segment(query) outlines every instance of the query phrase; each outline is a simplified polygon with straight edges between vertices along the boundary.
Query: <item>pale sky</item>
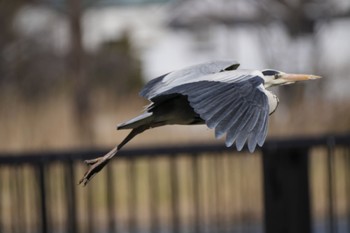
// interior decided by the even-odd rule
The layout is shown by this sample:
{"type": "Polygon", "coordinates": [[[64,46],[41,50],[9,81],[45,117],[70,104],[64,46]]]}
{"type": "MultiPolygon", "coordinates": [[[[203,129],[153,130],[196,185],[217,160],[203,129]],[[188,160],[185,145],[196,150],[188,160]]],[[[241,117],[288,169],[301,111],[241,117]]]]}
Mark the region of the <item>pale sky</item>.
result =
{"type": "MultiPolygon", "coordinates": [[[[205,61],[219,59],[228,59],[235,60],[241,63],[241,67],[256,69],[270,68],[285,69],[289,72],[313,72],[309,65],[315,63],[327,70],[332,82],[326,82],[331,91],[327,93],[330,98],[349,96],[348,87],[350,83],[350,48],[349,44],[350,32],[350,20],[340,20],[318,25],[317,38],[318,51],[314,55],[310,49],[314,42],[305,37],[296,42],[291,40],[280,26],[274,25],[266,29],[254,28],[239,28],[231,29],[221,25],[211,26],[197,33],[181,30],[172,30],[167,27],[167,20],[171,7],[162,5],[148,5],[140,7],[131,6],[125,7],[101,7],[86,11],[83,19],[84,43],[86,50],[94,50],[104,41],[117,38],[126,30],[130,33],[135,53],[140,56],[143,66],[144,77],[148,80],[173,70],[205,61]],[[271,53],[276,57],[274,64],[277,67],[270,67],[268,60],[264,55],[267,51],[271,53]]],[[[22,34],[33,35],[44,31],[46,38],[58,52],[65,53],[68,47],[68,26],[66,20],[58,14],[42,7],[26,7],[19,13],[15,26],[22,34]]]]}

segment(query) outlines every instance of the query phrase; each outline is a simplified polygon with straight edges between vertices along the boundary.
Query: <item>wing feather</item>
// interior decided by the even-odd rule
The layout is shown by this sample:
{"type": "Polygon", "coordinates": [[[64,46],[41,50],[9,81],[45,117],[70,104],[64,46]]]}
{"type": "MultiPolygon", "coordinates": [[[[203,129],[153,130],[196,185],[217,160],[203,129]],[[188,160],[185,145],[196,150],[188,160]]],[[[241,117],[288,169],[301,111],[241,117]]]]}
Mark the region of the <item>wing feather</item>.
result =
{"type": "Polygon", "coordinates": [[[191,97],[191,101],[193,104],[197,104],[202,106],[208,104],[210,104],[219,100],[220,99],[226,99],[230,97],[226,95],[228,94],[225,92],[231,89],[231,87],[230,85],[226,85],[224,86],[219,83],[218,84],[214,85],[206,91],[204,95],[200,96],[196,96],[194,92],[194,97],[191,97]],[[209,89],[209,93],[208,91],[209,89]]]}
{"type": "Polygon", "coordinates": [[[228,104],[222,106],[222,108],[220,109],[211,116],[209,116],[207,121],[206,122],[207,126],[210,128],[215,128],[228,114],[232,113],[232,107],[235,106],[238,101],[236,98],[233,102],[229,102],[228,104]]]}
{"type": "Polygon", "coordinates": [[[255,145],[258,144],[259,146],[263,146],[262,145],[265,140],[267,132],[267,127],[268,123],[264,121],[267,121],[268,113],[266,115],[266,110],[260,112],[258,120],[252,131],[252,137],[248,140],[251,140],[251,142],[248,141],[248,147],[250,143],[255,145]]]}
{"type": "Polygon", "coordinates": [[[263,80],[259,75],[255,76],[241,72],[235,71],[225,71],[225,75],[219,74],[213,74],[194,81],[174,86],[168,86],[159,94],[152,97],[152,101],[159,99],[165,96],[176,94],[186,95],[191,106],[194,110],[205,122],[209,128],[215,128],[215,137],[218,138],[226,134],[226,145],[231,146],[235,141],[237,150],[241,150],[247,141],[249,151],[254,151],[257,145],[261,146],[265,140],[267,132],[269,111],[268,98],[264,92],[263,84],[263,80]],[[231,80],[228,78],[232,76],[231,80]]]}
{"type": "Polygon", "coordinates": [[[196,105],[197,110],[198,108],[198,113],[203,115],[202,117],[207,118],[205,119],[210,118],[210,116],[214,114],[222,108],[222,105],[226,105],[228,103],[232,103],[232,100],[229,95],[228,97],[225,91],[224,90],[220,93],[216,94],[212,96],[208,94],[201,100],[192,102],[192,99],[188,100],[193,104],[191,105],[196,105]],[[222,103],[219,106],[218,103],[222,103]]]}
{"type": "Polygon", "coordinates": [[[259,132],[258,142],[257,142],[259,146],[262,146],[265,141],[267,135],[268,123],[268,119],[267,119],[269,115],[270,114],[264,114],[263,126],[259,132]]]}
{"type": "Polygon", "coordinates": [[[226,144],[232,145],[235,140],[236,142],[236,146],[239,151],[243,148],[244,144],[247,139],[249,135],[249,130],[248,130],[250,122],[256,113],[253,108],[254,108],[254,106],[250,106],[246,113],[245,117],[238,122],[236,123],[239,123],[236,128],[232,127],[231,128],[227,134],[226,139],[226,144]]]}
{"type": "Polygon", "coordinates": [[[187,82],[191,82],[191,80],[195,80],[206,75],[213,74],[224,71],[230,71],[235,70],[239,67],[239,63],[232,61],[214,61],[212,62],[208,62],[192,66],[182,69],[165,74],[148,82],[140,92],[140,96],[145,97],[143,98],[151,99],[165,91],[182,84],[187,82]]]}
{"type": "Polygon", "coordinates": [[[251,132],[253,131],[259,119],[261,113],[259,108],[257,106],[255,109],[255,113],[252,118],[250,122],[250,124],[248,128],[248,131],[251,132]]]}
{"type": "MultiPolygon", "coordinates": [[[[249,106],[244,105],[243,101],[242,103],[241,101],[234,109],[234,110],[219,123],[215,129],[218,133],[220,135],[221,135],[229,131],[236,131],[237,129],[237,125],[246,112],[249,106]]],[[[225,142],[230,146],[233,144],[227,141],[225,142]]]]}
{"type": "Polygon", "coordinates": [[[220,110],[227,110],[224,108],[228,108],[229,111],[233,111],[230,108],[231,104],[233,107],[234,105],[232,104],[237,102],[232,102],[232,100],[231,99],[226,97],[227,98],[222,98],[220,99],[221,103],[221,106],[217,105],[217,102],[212,102],[210,106],[206,108],[206,110],[202,113],[202,117],[206,119],[208,120],[206,121],[212,120],[216,120],[212,118],[219,113],[218,112],[222,111],[220,110]]]}

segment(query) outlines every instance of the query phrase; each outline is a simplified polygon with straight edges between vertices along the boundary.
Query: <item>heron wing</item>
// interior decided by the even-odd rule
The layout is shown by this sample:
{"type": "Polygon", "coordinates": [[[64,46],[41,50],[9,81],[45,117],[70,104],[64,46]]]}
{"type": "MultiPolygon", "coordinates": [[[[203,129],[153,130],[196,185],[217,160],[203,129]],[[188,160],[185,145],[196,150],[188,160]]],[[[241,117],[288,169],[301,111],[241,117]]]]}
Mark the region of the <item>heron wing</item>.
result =
{"type": "Polygon", "coordinates": [[[268,98],[264,92],[263,80],[260,76],[244,75],[240,75],[232,76],[231,82],[224,76],[216,77],[219,75],[214,75],[211,80],[203,80],[196,82],[187,83],[175,87],[154,98],[155,101],[165,95],[170,95],[175,93],[188,96],[188,101],[195,111],[206,123],[209,128],[215,128],[215,136],[220,139],[226,132],[226,145],[230,146],[236,141],[237,150],[241,150],[247,141],[249,151],[253,152],[257,145],[262,146],[266,138],[267,132],[269,109],[268,98]]]}
{"type": "Polygon", "coordinates": [[[213,74],[224,71],[235,70],[239,67],[239,63],[232,61],[213,61],[192,66],[165,74],[148,82],[141,91],[140,94],[143,98],[151,99],[160,94],[172,88],[185,83],[191,82],[206,75],[213,74]]]}

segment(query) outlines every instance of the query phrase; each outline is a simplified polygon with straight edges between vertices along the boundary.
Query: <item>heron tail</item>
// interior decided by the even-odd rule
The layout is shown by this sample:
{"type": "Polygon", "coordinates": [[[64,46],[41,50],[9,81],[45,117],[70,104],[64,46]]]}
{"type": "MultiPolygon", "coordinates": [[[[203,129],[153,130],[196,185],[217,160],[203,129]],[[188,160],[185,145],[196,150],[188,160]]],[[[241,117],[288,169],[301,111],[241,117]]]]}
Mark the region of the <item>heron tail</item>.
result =
{"type": "Polygon", "coordinates": [[[144,113],[126,122],[122,123],[117,126],[117,130],[124,129],[132,129],[140,127],[140,126],[149,125],[151,124],[154,118],[152,112],[144,112],[144,113]]]}

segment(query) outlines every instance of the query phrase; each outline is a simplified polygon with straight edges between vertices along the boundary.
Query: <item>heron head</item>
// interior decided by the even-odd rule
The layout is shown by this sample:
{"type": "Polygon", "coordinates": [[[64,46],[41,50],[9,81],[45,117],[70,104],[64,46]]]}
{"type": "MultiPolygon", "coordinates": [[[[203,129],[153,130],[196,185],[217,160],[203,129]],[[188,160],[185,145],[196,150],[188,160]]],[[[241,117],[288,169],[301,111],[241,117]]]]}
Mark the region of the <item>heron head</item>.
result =
{"type": "Polygon", "coordinates": [[[268,70],[263,70],[262,73],[264,75],[265,85],[263,86],[267,87],[285,85],[292,84],[296,82],[301,81],[316,79],[321,78],[320,76],[305,74],[290,74],[282,72],[277,70],[267,69],[268,70]]]}

